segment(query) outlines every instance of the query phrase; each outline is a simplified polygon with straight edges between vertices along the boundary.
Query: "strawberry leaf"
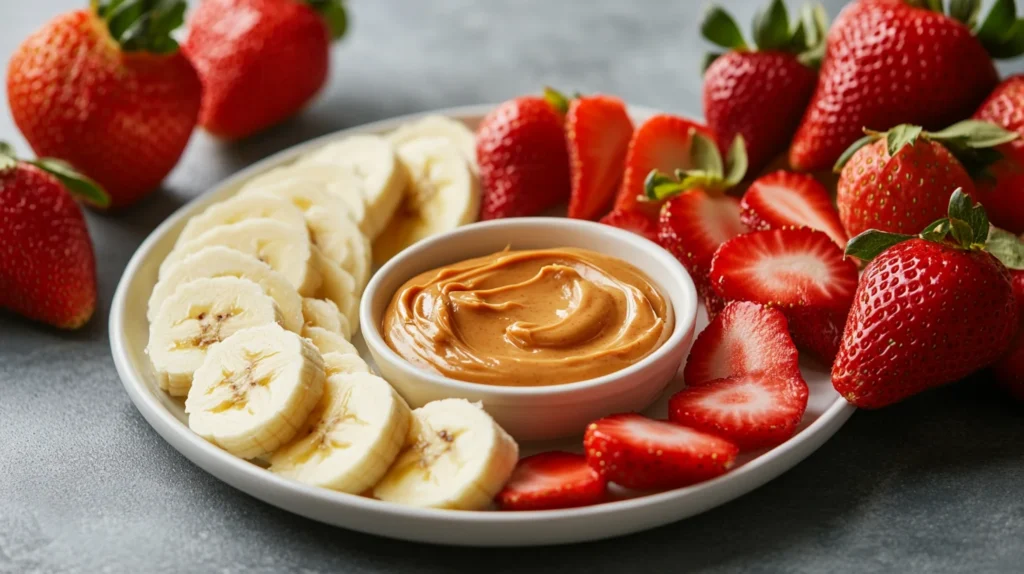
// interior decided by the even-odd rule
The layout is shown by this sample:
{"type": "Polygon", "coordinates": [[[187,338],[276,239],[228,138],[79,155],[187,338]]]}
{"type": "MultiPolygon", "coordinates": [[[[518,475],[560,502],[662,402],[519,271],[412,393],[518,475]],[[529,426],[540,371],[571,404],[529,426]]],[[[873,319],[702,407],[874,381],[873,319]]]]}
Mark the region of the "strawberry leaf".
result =
{"type": "Polygon", "coordinates": [[[6,142],[0,141],[0,174],[14,168],[17,164],[17,156],[13,146],[6,142]]]}
{"type": "Polygon", "coordinates": [[[306,3],[321,15],[330,30],[332,39],[338,39],[345,35],[348,27],[348,17],[342,0],[306,0],[306,3]]]}
{"type": "Polygon", "coordinates": [[[560,92],[550,87],[545,86],[543,93],[544,100],[555,109],[555,111],[563,115],[567,113],[570,105],[570,99],[560,92]]]}
{"type": "Polygon", "coordinates": [[[989,233],[989,220],[984,207],[980,204],[975,205],[971,197],[958,188],[951,196],[948,211],[948,216],[952,227],[951,231],[956,239],[965,247],[979,246],[984,245],[989,233]],[[962,223],[967,229],[961,228],[957,222],[962,223]]]}
{"type": "Polygon", "coordinates": [[[936,221],[931,224],[922,231],[920,235],[921,238],[932,242],[940,242],[944,241],[949,232],[950,220],[945,218],[936,221]]]}
{"type": "Polygon", "coordinates": [[[732,50],[746,50],[748,47],[739,28],[736,23],[728,13],[719,6],[709,6],[701,26],[701,34],[708,41],[720,47],[732,50]]]}
{"type": "Polygon", "coordinates": [[[699,170],[718,177],[720,180],[724,175],[724,170],[722,158],[716,143],[705,135],[695,132],[691,139],[691,147],[690,151],[691,163],[695,170],[699,170]]]}
{"type": "Polygon", "coordinates": [[[977,22],[981,7],[981,0],[950,0],[949,15],[954,19],[959,21],[968,27],[973,29],[977,22]]]}
{"type": "Polygon", "coordinates": [[[1018,139],[1019,135],[991,122],[971,119],[959,122],[937,132],[927,132],[927,137],[934,141],[938,141],[946,145],[960,146],[975,149],[992,148],[1018,139]]]}
{"type": "Polygon", "coordinates": [[[918,137],[923,131],[921,127],[907,124],[901,124],[889,130],[886,134],[887,150],[890,156],[895,156],[905,145],[914,145],[918,137]]]}
{"type": "Polygon", "coordinates": [[[755,14],[753,26],[755,44],[761,50],[775,50],[782,49],[788,46],[792,37],[789,25],[789,16],[783,0],[771,0],[768,6],[755,14]]]}
{"type": "Polygon", "coordinates": [[[1012,58],[1024,54],[1024,22],[1016,17],[1016,8],[1014,0],[996,0],[981,25],[975,29],[975,35],[992,57],[1002,59],[1012,58]]]}
{"type": "Polygon", "coordinates": [[[184,0],[107,0],[95,3],[96,14],[105,21],[111,35],[125,51],[138,51],[159,54],[169,54],[178,50],[178,45],[171,33],[183,24],[186,6],[184,0]]]}
{"type": "Polygon", "coordinates": [[[652,170],[645,179],[644,187],[646,199],[655,200],[661,200],[683,191],[680,181],[664,174],[656,170],[652,170]]]}
{"type": "Polygon", "coordinates": [[[27,162],[49,173],[57,178],[71,194],[89,203],[102,208],[108,207],[110,203],[110,198],[98,183],[74,170],[68,163],[52,158],[40,158],[33,161],[27,162]]]}
{"type": "Polygon", "coordinates": [[[888,249],[900,243],[914,238],[914,236],[884,232],[872,229],[863,232],[852,239],[847,245],[845,254],[869,262],[888,249]]]}
{"type": "Polygon", "coordinates": [[[972,247],[974,237],[972,228],[967,222],[960,219],[951,219],[949,221],[951,233],[956,241],[963,247],[968,249],[972,247]]]}
{"type": "Polygon", "coordinates": [[[1024,270],[1024,243],[1016,236],[1008,232],[992,226],[986,244],[986,250],[1002,262],[1007,268],[1015,270],[1024,270]]]}
{"type": "Polygon", "coordinates": [[[733,187],[739,184],[745,176],[749,165],[745,141],[742,135],[738,134],[734,139],[727,153],[726,164],[725,183],[727,187],[733,187]]]}
{"type": "Polygon", "coordinates": [[[867,145],[879,139],[879,136],[874,134],[869,134],[862,137],[855,142],[843,152],[832,169],[836,173],[840,173],[845,165],[846,165],[856,152],[867,145]]]}

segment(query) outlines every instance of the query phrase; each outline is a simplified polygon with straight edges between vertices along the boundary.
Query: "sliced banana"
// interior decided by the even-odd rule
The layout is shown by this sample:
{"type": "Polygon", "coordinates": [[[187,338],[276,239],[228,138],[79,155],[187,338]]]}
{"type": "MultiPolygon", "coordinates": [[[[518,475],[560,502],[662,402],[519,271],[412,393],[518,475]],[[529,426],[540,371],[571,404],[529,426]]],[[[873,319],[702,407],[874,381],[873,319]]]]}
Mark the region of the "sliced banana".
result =
{"type": "Polygon", "coordinates": [[[327,208],[330,212],[344,215],[357,224],[361,231],[367,232],[369,225],[367,221],[367,207],[364,197],[362,180],[352,173],[332,166],[320,164],[301,165],[275,169],[252,180],[239,190],[239,195],[244,196],[255,194],[271,195],[289,201],[301,211],[305,212],[314,206],[327,208]]]}
{"type": "Polygon", "coordinates": [[[305,221],[301,212],[286,200],[267,195],[261,196],[248,195],[243,197],[237,195],[227,200],[214,204],[198,215],[191,218],[187,223],[178,238],[176,245],[181,245],[218,226],[227,225],[250,219],[275,219],[296,229],[305,225],[305,221]]]}
{"type": "Polygon", "coordinates": [[[171,296],[165,299],[151,324],[147,351],[155,369],[160,387],[173,396],[183,396],[189,393],[194,373],[201,367],[211,347],[237,331],[251,327],[284,322],[275,301],[255,282],[235,277],[197,278],[180,285],[171,296]]]}
{"type": "Polygon", "coordinates": [[[309,341],[276,325],[266,325],[237,332],[212,349],[195,375],[192,388],[185,403],[191,429],[206,440],[241,458],[250,459],[270,453],[294,438],[322,397],[325,377],[321,355],[309,341]]]}
{"type": "Polygon", "coordinates": [[[178,286],[200,278],[211,278],[228,276],[246,279],[259,285],[265,293],[275,301],[281,313],[283,327],[294,332],[301,332],[304,320],[305,305],[295,288],[284,275],[276,271],[254,257],[224,246],[212,246],[201,249],[187,256],[169,269],[166,274],[155,286],[150,296],[147,317],[150,322],[154,322],[162,303],[175,292],[178,286]]]}
{"type": "Polygon", "coordinates": [[[276,220],[263,218],[246,220],[213,228],[175,248],[165,260],[160,270],[160,278],[165,277],[173,266],[185,257],[211,246],[224,246],[255,257],[284,275],[302,296],[313,296],[321,286],[321,278],[312,258],[315,247],[311,244],[308,232],[304,224],[299,229],[276,220]]]}
{"type": "Polygon", "coordinates": [[[328,144],[305,157],[296,166],[304,168],[312,164],[329,165],[354,174],[363,181],[363,191],[367,206],[368,232],[371,238],[376,238],[384,229],[401,202],[404,190],[407,184],[407,176],[398,161],[393,147],[385,138],[374,135],[355,135],[334,143],[328,144]]]}
{"type": "Polygon", "coordinates": [[[314,205],[304,215],[314,243],[320,248],[328,258],[334,261],[355,279],[357,294],[361,294],[370,276],[372,261],[371,244],[365,235],[345,216],[314,205]]]}
{"type": "Polygon", "coordinates": [[[358,355],[358,351],[351,343],[338,333],[319,327],[307,327],[303,329],[302,333],[303,337],[311,340],[312,342],[322,354],[333,353],[337,353],[358,355]]]}
{"type": "Polygon", "coordinates": [[[315,245],[312,249],[314,263],[319,275],[322,279],[320,287],[315,296],[330,300],[336,304],[341,312],[346,316],[351,326],[352,333],[358,332],[358,310],[360,295],[353,277],[335,262],[324,255],[315,245]]]}
{"type": "Polygon", "coordinates": [[[404,449],[388,472],[374,488],[373,493],[378,499],[414,506],[453,509],[474,510],[486,508],[511,475],[518,459],[518,446],[510,436],[481,408],[463,399],[447,399],[433,402],[413,411],[413,420],[404,449]]]}
{"type": "Polygon", "coordinates": [[[273,454],[269,465],[272,472],[309,484],[344,492],[358,494],[373,486],[386,472],[402,447],[410,424],[410,409],[386,381],[369,373],[337,373],[327,377],[323,396],[308,420],[307,425],[292,441],[273,454]]]}
{"type": "Polygon", "coordinates": [[[373,246],[375,264],[381,265],[406,247],[430,236],[446,232],[476,220],[480,208],[481,190],[477,179],[459,149],[447,139],[432,137],[412,140],[399,146],[396,152],[411,178],[403,203],[383,234],[377,238],[373,246]]]}
{"type": "Polygon", "coordinates": [[[429,115],[417,121],[405,124],[387,136],[388,139],[396,148],[415,139],[437,137],[449,140],[458,148],[473,170],[477,172],[476,153],[476,135],[464,123],[442,115],[429,115]]]}
{"type": "Polygon", "coordinates": [[[351,337],[351,327],[346,316],[341,313],[335,303],[326,299],[303,298],[301,304],[305,327],[320,327],[336,333],[347,339],[351,337]]]}
{"type": "Polygon", "coordinates": [[[366,362],[357,354],[353,353],[331,352],[323,353],[323,358],[325,367],[325,371],[328,376],[340,373],[369,373],[370,371],[366,362]]]}

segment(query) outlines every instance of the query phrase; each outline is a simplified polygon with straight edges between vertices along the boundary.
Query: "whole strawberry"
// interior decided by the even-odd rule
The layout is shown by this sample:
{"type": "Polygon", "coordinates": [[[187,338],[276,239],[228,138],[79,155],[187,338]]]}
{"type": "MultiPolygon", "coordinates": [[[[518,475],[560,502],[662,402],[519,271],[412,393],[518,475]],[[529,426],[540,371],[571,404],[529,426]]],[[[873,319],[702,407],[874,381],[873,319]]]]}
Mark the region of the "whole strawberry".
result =
{"type": "MultiPolygon", "coordinates": [[[[994,225],[1016,234],[1024,233],[1024,139],[1019,138],[998,148],[1002,157],[988,168],[988,172],[976,180],[977,197],[986,207],[994,225]]],[[[1005,79],[988,97],[975,114],[974,118],[991,122],[1024,137],[1024,74],[1005,79]]]]}
{"type": "Polygon", "coordinates": [[[276,124],[298,112],[312,99],[325,83],[328,74],[330,41],[345,33],[346,15],[340,0],[205,0],[198,5],[189,22],[190,33],[182,48],[200,75],[203,85],[203,101],[199,124],[210,133],[225,139],[239,139],[276,124]]]}
{"type": "Polygon", "coordinates": [[[864,126],[885,130],[900,124],[912,124],[937,129],[969,116],[999,81],[991,57],[1013,57],[1024,51],[1024,28],[1014,29],[1015,18],[1005,16],[1005,2],[979,25],[975,25],[980,0],[952,1],[950,16],[942,12],[942,2],[925,2],[906,0],[860,0],[848,6],[836,20],[827,38],[827,51],[822,64],[817,87],[789,150],[790,164],[797,170],[814,171],[826,169],[859,137],[864,126]]]}
{"type": "MultiPolygon", "coordinates": [[[[993,364],[992,368],[996,381],[1012,395],[1018,399],[1024,402],[1024,271],[1011,270],[1014,291],[1020,315],[1020,322],[1016,336],[1013,340],[1007,353],[993,364]]],[[[1013,241],[1012,235],[1005,240],[1013,241]]]]}
{"type": "Polygon", "coordinates": [[[780,0],[772,0],[768,7],[755,18],[754,47],[748,46],[733,19],[719,7],[711,7],[700,30],[707,40],[727,50],[725,54],[710,54],[704,73],[703,98],[704,114],[708,125],[717,136],[720,146],[725,147],[741,134],[747,144],[747,152],[751,173],[757,173],[775,157],[786,150],[814,90],[817,78],[817,67],[824,52],[824,37],[827,32],[827,18],[821,5],[805,5],[800,22],[791,29],[785,4],[780,0]]]}
{"type": "Polygon", "coordinates": [[[481,215],[483,220],[535,215],[568,199],[570,192],[570,174],[569,159],[562,117],[551,103],[541,97],[525,96],[503,103],[484,118],[477,131],[477,158],[483,193],[481,215]]]}
{"type": "Polygon", "coordinates": [[[61,328],[74,329],[86,323],[94,313],[96,297],[95,263],[92,245],[82,213],[69,191],[81,196],[96,205],[104,206],[109,199],[93,182],[75,173],[60,161],[44,159],[29,162],[17,160],[10,145],[0,142],[0,308],[61,328]]]}
{"type": "Polygon", "coordinates": [[[957,188],[974,198],[976,191],[967,167],[978,172],[990,159],[994,147],[1016,138],[1014,134],[987,122],[968,120],[938,132],[925,132],[918,126],[900,125],[884,133],[870,132],[847,150],[835,167],[841,172],[837,187],[837,205],[841,221],[850,237],[871,229],[894,233],[914,234],[946,213],[949,195],[957,188]],[[967,165],[958,160],[957,156],[963,157],[967,165]]]}
{"type": "Polygon", "coordinates": [[[130,10],[119,0],[94,3],[93,8],[59,15],[23,42],[9,62],[7,80],[8,99],[14,121],[38,156],[58,157],[101,184],[111,196],[110,206],[125,207],[156,188],[177,163],[195,126],[200,105],[201,87],[197,74],[169,34],[182,23],[185,5],[182,0],[132,2],[130,10]]]}
{"type": "Polygon", "coordinates": [[[883,407],[934,387],[955,381],[991,364],[1006,351],[1018,326],[1018,310],[1008,270],[995,255],[1015,265],[1024,263],[1024,246],[1018,243],[989,242],[990,253],[984,246],[990,239],[989,221],[982,206],[975,206],[968,196],[957,189],[950,201],[948,217],[932,223],[919,237],[869,231],[851,240],[846,253],[871,262],[862,275],[832,374],[834,388],[851,403],[862,408],[883,407]]]}

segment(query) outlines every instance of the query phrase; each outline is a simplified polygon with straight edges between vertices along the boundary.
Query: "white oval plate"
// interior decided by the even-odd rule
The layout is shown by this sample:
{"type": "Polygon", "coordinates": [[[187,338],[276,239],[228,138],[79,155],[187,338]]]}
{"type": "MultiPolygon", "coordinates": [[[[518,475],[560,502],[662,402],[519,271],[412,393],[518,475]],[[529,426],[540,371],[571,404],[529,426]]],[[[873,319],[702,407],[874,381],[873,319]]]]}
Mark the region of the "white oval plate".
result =
{"type": "MultiPolygon", "coordinates": [[[[736,469],[716,479],[693,486],[654,494],[618,493],[619,500],[585,508],[533,512],[457,511],[413,508],[313,487],[285,479],[228,454],[189,431],[182,404],[159,390],[145,351],[148,338],[146,307],[160,265],[188,217],[225,198],[255,174],[288,163],[304,152],[354,133],[383,133],[428,114],[443,114],[462,121],[473,129],[493,105],[464,107],[410,115],[377,122],[331,134],[282,151],[238,173],[174,213],[147,238],[129,262],[116,291],[110,316],[110,336],[113,359],[126,391],[143,416],[168,443],[201,468],[234,487],[272,505],[315,520],[364,532],[412,541],[469,546],[527,546],[587,541],[631,533],[677,521],[713,508],[757,488],[797,464],[829,439],[855,410],[833,390],[828,371],[820,366],[805,364],[802,370],[811,390],[809,404],[797,435],[770,451],[742,456],[736,469]]],[[[524,455],[554,448],[582,450],[578,440],[567,444],[523,444],[524,455]]],[[[680,386],[678,382],[647,412],[653,416],[664,416],[668,396],[680,386]]],[[[632,107],[630,112],[636,122],[655,114],[656,110],[632,107]]],[[[699,313],[697,331],[707,326],[703,313],[699,313]]],[[[355,341],[369,360],[360,337],[355,341]]]]}

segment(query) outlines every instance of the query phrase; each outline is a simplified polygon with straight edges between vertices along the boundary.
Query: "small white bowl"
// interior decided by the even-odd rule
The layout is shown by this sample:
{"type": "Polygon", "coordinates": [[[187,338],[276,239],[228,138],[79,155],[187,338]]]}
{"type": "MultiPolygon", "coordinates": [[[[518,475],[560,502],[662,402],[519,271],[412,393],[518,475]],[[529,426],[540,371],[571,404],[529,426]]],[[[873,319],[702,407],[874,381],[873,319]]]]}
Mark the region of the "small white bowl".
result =
{"type": "Polygon", "coordinates": [[[588,423],[608,414],[643,410],[655,400],[677,373],[693,337],[698,306],[694,284],[684,267],[669,253],[645,238],[607,225],[563,218],[539,217],[491,221],[466,226],[446,234],[425,240],[406,250],[384,265],[367,285],[359,311],[363,337],[384,378],[415,408],[437,399],[458,398],[479,401],[504,429],[518,440],[542,440],[582,434],[588,423]],[[383,315],[395,292],[409,279],[430,269],[497,252],[508,246],[515,250],[567,247],[584,248],[625,260],[646,274],[671,304],[670,333],[658,349],[635,364],[611,374],[579,382],[551,386],[519,387],[478,384],[456,380],[416,367],[395,353],[385,342],[381,333],[383,315]]]}

